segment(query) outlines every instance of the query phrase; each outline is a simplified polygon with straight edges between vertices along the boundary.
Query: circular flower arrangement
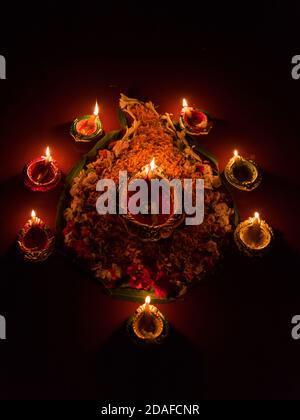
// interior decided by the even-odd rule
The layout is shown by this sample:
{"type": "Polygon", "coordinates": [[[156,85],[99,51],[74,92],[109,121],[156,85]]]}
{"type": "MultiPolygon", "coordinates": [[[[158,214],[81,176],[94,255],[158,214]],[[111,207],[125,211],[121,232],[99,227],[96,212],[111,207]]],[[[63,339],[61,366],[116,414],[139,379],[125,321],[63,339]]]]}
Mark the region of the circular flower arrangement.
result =
{"type": "Polygon", "coordinates": [[[76,260],[80,260],[99,282],[114,295],[142,301],[147,293],[159,301],[176,299],[184,294],[192,285],[213,272],[232,234],[235,215],[231,198],[222,184],[216,163],[197,143],[193,147],[192,142],[178,123],[172,121],[169,114],[159,115],[151,102],[145,103],[121,95],[120,106],[124,130],[109,133],[95,145],[92,151],[85,155],[68,176],[59,207],[58,226],[62,233],[64,247],[76,260]],[[129,223],[123,215],[98,215],[95,205],[100,193],[96,191],[96,185],[99,179],[108,178],[118,183],[120,171],[127,171],[129,178],[133,176],[149,163],[154,156],[157,165],[168,179],[204,179],[204,220],[202,224],[188,226],[183,221],[168,225],[166,232],[166,226],[158,226],[160,235],[150,233],[145,238],[145,226],[129,223]]]}

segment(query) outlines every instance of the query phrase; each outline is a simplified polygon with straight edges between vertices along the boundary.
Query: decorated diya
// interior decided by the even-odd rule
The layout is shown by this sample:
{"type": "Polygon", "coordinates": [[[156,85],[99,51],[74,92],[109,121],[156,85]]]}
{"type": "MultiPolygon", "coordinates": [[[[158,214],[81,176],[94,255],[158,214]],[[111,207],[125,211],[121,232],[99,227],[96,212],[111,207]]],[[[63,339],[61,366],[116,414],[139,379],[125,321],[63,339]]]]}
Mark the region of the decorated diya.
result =
{"type": "Polygon", "coordinates": [[[19,250],[25,261],[36,262],[40,262],[46,260],[52,253],[54,249],[55,241],[54,235],[48,226],[37,216],[34,210],[32,210],[31,217],[20,231],[17,239],[17,243],[19,250]]]}
{"type": "Polygon", "coordinates": [[[239,155],[237,150],[234,150],[234,156],[230,160],[227,165],[224,171],[225,177],[230,184],[237,188],[241,190],[248,191],[252,191],[260,185],[262,179],[262,175],[261,170],[257,164],[253,160],[248,160],[239,155]]]}
{"type": "Polygon", "coordinates": [[[33,191],[45,192],[57,186],[61,179],[61,172],[57,163],[51,156],[49,147],[47,147],[45,156],[42,156],[35,159],[28,163],[24,169],[24,184],[28,187],[33,191]]]}
{"type": "Polygon", "coordinates": [[[258,212],[255,212],[255,215],[240,223],[237,227],[234,234],[234,238],[237,245],[240,251],[249,256],[262,256],[270,247],[272,243],[273,237],[273,230],[265,221],[261,220],[258,212]]]}
{"type": "Polygon", "coordinates": [[[99,117],[99,106],[96,100],[94,111],[92,115],[85,115],[74,119],[71,126],[70,131],[71,136],[75,139],[76,142],[90,142],[100,137],[103,132],[102,123],[99,117]]]}
{"type": "Polygon", "coordinates": [[[169,327],[168,323],[162,313],[158,309],[158,308],[150,304],[151,299],[150,296],[146,296],[144,305],[139,306],[133,315],[127,322],[127,330],[135,343],[142,344],[158,344],[162,343],[167,336],[169,331],[169,327]]]}
{"type": "Polygon", "coordinates": [[[189,106],[186,100],[187,99],[183,99],[182,104],[182,108],[180,117],[179,122],[181,128],[186,131],[187,134],[194,136],[207,135],[210,131],[212,127],[212,123],[211,119],[208,114],[203,111],[193,107],[189,106]]]}
{"type": "Polygon", "coordinates": [[[145,294],[149,295],[154,303],[173,300],[185,294],[192,286],[213,273],[229,242],[234,229],[234,209],[232,200],[227,190],[223,187],[217,165],[200,146],[192,147],[183,130],[173,121],[168,113],[159,115],[151,101],[146,103],[121,95],[120,108],[127,122],[127,128],[109,133],[99,141],[89,154],[85,155],[73,169],[60,202],[58,212],[57,229],[61,234],[64,251],[76,261],[81,263],[105,288],[113,296],[136,300],[144,300],[145,294]],[[175,179],[182,180],[190,178],[194,184],[198,179],[204,182],[204,205],[205,215],[203,223],[189,226],[184,223],[185,213],[178,215],[173,211],[175,195],[170,197],[170,210],[168,214],[134,214],[129,211],[127,214],[99,214],[96,209],[96,203],[100,194],[95,187],[100,179],[111,180],[118,187],[120,171],[126,171],[129,180],[144,179],[147,185],[152,179],[164,180],[175,179]]]}
{"type": "MultiPolygon", "coordinates": [[[[149,240],[156,241],[170,236],[175,228],[184,220],[184,214],[175,214],[174,209],[174,204],[176,191],[172,190],[170,197],[164,197],[163,193],[163,189],[159,189],[159,194],[156,198],[151,196],[151,181],[154,180],[163,181],[167,179],[163,172],[155,163],[155,158],[153,158],[150,164],[146,166],[133,177],[131,181],[143,179],[147,183],[148,195],[148,204],[143,213],[133,214],[129,211],[123,218],[124,219],[126,228],[131,235],[138,235],[141,240],[149,240]],[[164,213],[162,211],[165,200],[169,200],[169,211],[164,213]]],[[[128,202],[133,194],[134,193],[129,193],[128,202]]]]}

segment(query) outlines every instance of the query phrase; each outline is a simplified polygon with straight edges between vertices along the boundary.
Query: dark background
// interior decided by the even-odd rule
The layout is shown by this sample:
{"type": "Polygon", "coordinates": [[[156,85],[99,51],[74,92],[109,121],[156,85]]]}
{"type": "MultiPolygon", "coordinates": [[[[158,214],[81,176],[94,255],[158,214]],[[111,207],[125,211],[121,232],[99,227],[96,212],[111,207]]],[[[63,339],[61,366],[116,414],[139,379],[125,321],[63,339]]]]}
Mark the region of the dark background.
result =
{"type": "Polygon", "coordinates": [[[16,4],[1,10],[0,53],[7,59],[7,80],[0,82],[0,146],[1,240],[0,313],[7,319],[7,340],[0,343],[0,398],[47,399],[59,398],[108,400],[227,399],[300,399],[299,358],[300,343],[291,339],[291,318],[300,313],[299,247],[299,194],[300,82],[291,78],[292,56],[300,54],[299,37],[300,8],[296,1],[254,1],[240,2],[184,2],[180,5],[147,3],[134,4],[111,2],[110,6],[90,2],[82,5],[44,2],[40,7],[16,4]],[[54,228],[59,188],[46,194],[32,193],[23,186],[21,172],[25,162],[43,153],[48,144],[66,174],[83,152],[74,143],[68,133],[70,121],[76,116],[91,112],[97,96],[106,132],[118,126],[116,111],[120,92],[156,102],[160,111],[179,115],[182,98],[210,112],[217,120],[212,134],[203,140],[205,146],[217,155],[222,170],[236,147],[245,156],[256,159],[265,170],[263,185],[252,193],[233,192],[243,219],[257,211],[275,228],[277,240],[273,251],[261,261],[249,261],[235,253],[226,259],[219,274],[199,286],[182,301],[160,307],[169,320],[172,329],[169,341],[158,350],[135,349],[125,334],[123,324],[136,308],[136,303],[113,300],[101,293],[99,286],[56,254],[42,265],[26,265],[15,259],[13,245],[16,235],[33,208],[54,228]]]}

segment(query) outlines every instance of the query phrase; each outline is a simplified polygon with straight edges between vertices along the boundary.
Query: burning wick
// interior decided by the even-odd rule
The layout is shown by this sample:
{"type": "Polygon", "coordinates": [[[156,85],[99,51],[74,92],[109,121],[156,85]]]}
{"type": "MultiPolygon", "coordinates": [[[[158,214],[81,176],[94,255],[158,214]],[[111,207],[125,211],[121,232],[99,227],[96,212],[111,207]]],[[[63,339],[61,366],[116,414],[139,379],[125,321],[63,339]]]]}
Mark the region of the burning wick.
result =
{"type": "Polygon", "coordinates": [[[84,126],[85,131],[94,129],[94,126],[96,118],[98,118],[99,114],[99,107],[97,101],[96,102],[93,114],[90,117],[87,121],[85,128],[84,126]]]}
{"type": "Polygon", "coordinates": [[[261,220],[260,222],[260,217],[258,212],[255,212],[253,220],[253,226],[260,226],[261,220]]]}
{"type": "Polygon", "coordinates": [[[157,167],[157,165],[155,163],[155,158],[153,158],[150,163],[149,165],[146,165],[145,172],[147,177],[150,177],[151,175],[157,167]]]}
{"type": "Polygon", "coordinates": [[[50,164],[52,161],[53,160],[51,155],[49,146],[47,146],[46,151],[46,155],[44,156],[43,157],[45,165],[45,168],[39,173],[37,177],[37,181],[40,183],[44,181],[47,177],[49,173],[49,168],[50,164]]]}
{"type": "Polygon", "coordinates": [[[96,100],[94,111],[93,113],[95,117],[98,116],[99,112],[99,107],[97,102],[96,100]]]}
{"type": "Polygon", "coordinates": [[[52,155],[51,157],[49,146],[47,146],[46,150],[46,154],[44,158],[45,160],[45,164],[48,165],[52,160],[52,155]]]}
{"type": "Polygon", "coordinates": [[[241,156],[239,155],[237,150],[234,150],[233,155],[234,153],[233,159],[233,163],[236,164],[242,164],[242,160],[243,160],[241,156]]]}
{"type": "Polygon", "coordinates": [[[146,332],[149,332],[154,333],[154,332],[156,328],[153,316],[152,317],[150,306],[151,299],[150,296],[147,296],[145,300],[144,309],[140,322],[141,323],[140,325],[142,329],[146,332]]]}
{"type": "Polygon", "coordinates": [[[188,107],[188,103],[186,99],[184,98],[183,97],[182,103],[183,109],[184,109],[188,107]]]}
{"type": "Polygon", "coordinates": [[[192,112],[191,107],[188,106],[188,103],[185,98],[182,101],[183,112],[187,115],[188,118],[191,118],[192,116],[192,112]]]}
{"type": "Polygon", "coordinates": [[[234,158],[235,162],[239,157],[240,159],[240,157],[237,150],[234,150],[234,158]]]}
{"type": "Polygon", "coordinates": [[[96,100],[95,107],[93,113],[88,121],[90,120],[95,121],[95,120],[99,115],[99,107],[97,102],[96,100]]]}
{"type": "Polygon", "coordinates": [[[31,226],[38,225],[40,223],[41,219],[39,219],[36,215],[36,214],[35,210],[32,210],[31,213],[31,220],[30,218],[29,222],[31,226]]]}
{"type": "Polygon", "coordinates": [[[150,304],[151,300],[150,296],[147,296],[145,299],[145,312],[150,312],[150,304]]]}

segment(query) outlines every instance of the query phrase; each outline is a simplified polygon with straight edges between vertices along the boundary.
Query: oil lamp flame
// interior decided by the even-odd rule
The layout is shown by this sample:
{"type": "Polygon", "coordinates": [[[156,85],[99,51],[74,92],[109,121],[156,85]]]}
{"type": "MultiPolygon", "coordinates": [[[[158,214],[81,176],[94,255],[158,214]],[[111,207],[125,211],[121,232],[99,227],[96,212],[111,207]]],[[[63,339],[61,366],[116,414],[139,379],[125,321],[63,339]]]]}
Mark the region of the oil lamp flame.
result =
{"type": "Polygon", "coordinates": [[[151,161],[150,166],[150,170],[152,171],[156,168],[155,159],[154,157],[151,161]]]}
{"type": "Polygon", "coordinates": [[[52,157],[51,155],[49,146],[47,146],[45,156],[44,158],[46,163],[48,164],[49,163],[52,161],[52,157]]]}
{"type": "Polygon", "coordinates": [[[146,165],[145,170],[146,175],[148,175],[150,171],[153,172],[157,166],[155,163],[155,158],[153,158],[150,163],[151,164],[146,165]]]}
{"type": "Polygon", "coordinates": [[[36,214],[35,210],[32,210],[31,213],[31,218],[29,222],[29,223],[31,226],[36,225],[40,223],[40,219],[36,216],[36,214]]]}
{"type": "Polygon", "coordinates": [[[150,296],[148,296],[145,298],[145,302],[148,306],[150,304],[151,300],[150,296]]]}
{"type": "Polygon", "coordinates": [[[188,103],[185,98],[182,100],[182,104],[183,108],[184,108],[188,107],[188,103]]]}
{"type": "Polygon", "coordinates": [[[234,150],[234,157],[238,157],[239,155],[238,156],[238,151],[236,150],[234,150]]]}
{"type": "Polygon", "coordinates": [[[255,219],[259,222],[260,220],[260,216],[258,212],[255,212],[254,215],[255,219]]]}
{"type": "Polygon", "coordinates": [[[50,150],[49,146],[47,146],[46,151],[46,158],[49,159],[51,158],[50,150]]]}
{"type": "Polygon", "coordinates": [[[93,114],[96,116],[98,116],[99,112],[99,107],[97,101],[96,102],[93,114]]]}

